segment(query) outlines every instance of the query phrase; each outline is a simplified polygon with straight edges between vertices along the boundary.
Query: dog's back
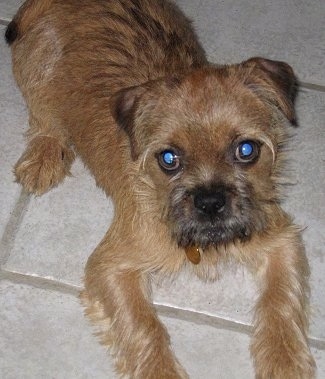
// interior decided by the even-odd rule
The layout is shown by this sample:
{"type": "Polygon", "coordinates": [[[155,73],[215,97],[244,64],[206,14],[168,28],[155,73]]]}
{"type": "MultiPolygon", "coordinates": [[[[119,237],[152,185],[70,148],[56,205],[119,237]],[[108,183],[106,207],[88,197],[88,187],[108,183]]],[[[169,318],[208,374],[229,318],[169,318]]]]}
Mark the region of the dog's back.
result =
{"type": "MultiPolygon", "coordinates": [[[[118,75],[120,79],[130,75],[130,71],[137,75],[136,82],[143,82],[170,74],[174,75],[191,67],[198,67],[205,63],[205,54],[198,41],[189,21],[179,10],[175,5],[168,1],[132,0],[125,1],[111,0],[86,0],[81,2],[76,0],[30,0],[25,2],[7,28],[5,38],[10,45],[19,44],[23,37],[25,47],[28,40],[28,36],[32,36],[34,44],[28,51],[33,57],[42,55],[42,47],[47,46],[59,40],[61,49],[69,51],[65,56],[65,64],[69,64],[69,60],[82,60],[100,66],[104,60],[106,71],[109,66],[111,77],[118,75]]],[[[139,84],[131,80],[127,85],[139,84]]]]}

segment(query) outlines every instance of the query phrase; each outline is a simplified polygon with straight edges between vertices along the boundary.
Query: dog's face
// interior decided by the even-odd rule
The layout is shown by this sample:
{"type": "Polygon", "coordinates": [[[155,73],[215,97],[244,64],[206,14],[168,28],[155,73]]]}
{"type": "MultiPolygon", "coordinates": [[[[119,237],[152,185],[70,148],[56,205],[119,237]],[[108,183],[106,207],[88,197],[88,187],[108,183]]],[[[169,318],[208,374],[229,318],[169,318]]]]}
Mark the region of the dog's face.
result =
{"type": "Polygon", "coordinates": [[[277,198],[276,177],[279,173],[281,155],[279,150],[285,138],[285,117],[294,123],[293,105],[296,80],[289,66],[282,63],[256,59],[252,59],[240,65],[220,68],[211,67],[194,71],[181,78],[166,79],[121,91],[114,100],[113,111],[117,121],[129,136],[132,159],[139,164],[140,199],[151,204],[154,212],[158,212],[170,228],[172,237],[183,247],[196,246],[203,248],[249,238],[254,232],[263,230],[268,227],[271,205],[277,198]]]}

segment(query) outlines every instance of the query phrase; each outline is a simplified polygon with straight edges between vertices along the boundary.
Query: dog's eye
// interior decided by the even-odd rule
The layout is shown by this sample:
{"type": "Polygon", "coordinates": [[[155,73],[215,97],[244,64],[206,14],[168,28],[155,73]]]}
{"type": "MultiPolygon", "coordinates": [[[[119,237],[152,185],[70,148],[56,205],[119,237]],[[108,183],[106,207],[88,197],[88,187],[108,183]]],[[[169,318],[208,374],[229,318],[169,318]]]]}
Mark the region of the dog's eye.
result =
{"type": "Polygon", "coordinates": [[[254,161],[258,156],[259,154],[259,147],[257,143],[256,142],[247,140],[248,141],[243,141],[238,145],[236,149],[235,154],[236,161],[246,163],[254,161]]]}
{"type": "Polygon", "coordinates": [[[158,156],[158,162],[161,168],[166,171],[170,172],[178,170],[180,167],[180,159],[178,155],[175,151],[171,150],[163,150],[158,156]]]}

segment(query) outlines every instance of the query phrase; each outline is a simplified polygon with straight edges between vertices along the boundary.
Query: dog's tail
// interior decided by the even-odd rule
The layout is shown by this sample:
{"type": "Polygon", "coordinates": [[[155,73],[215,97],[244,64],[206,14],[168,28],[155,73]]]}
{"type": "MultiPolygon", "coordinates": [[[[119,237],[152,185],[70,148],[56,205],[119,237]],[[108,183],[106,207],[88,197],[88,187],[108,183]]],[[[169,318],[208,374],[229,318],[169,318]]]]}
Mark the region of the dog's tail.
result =
{"type": "Polygon", "coordinates": [[[19,9],[13,19],[9,24],[5,32],[5,38],[6,42],[10,45],[20,37],[22,36],[29,26],[33,25],[36,19],[40,17],[50,6],[53,0],[27,0],[19,9]]]}

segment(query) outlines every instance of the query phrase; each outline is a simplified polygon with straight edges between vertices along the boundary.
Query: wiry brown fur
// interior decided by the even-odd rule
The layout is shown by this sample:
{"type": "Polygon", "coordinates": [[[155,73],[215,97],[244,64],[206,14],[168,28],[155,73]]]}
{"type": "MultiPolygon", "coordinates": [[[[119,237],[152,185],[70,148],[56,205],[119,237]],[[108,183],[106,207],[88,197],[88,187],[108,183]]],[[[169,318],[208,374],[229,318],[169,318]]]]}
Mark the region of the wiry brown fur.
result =
{"type": "Polygon", "coordinates": [[[68,174],[76,151],[90,169],[98,184],[115,202],[115,215],[111,227],[88,261],[82,298],[90,318],[99,325],[102,343],[111,347],[119,374],[138,379],[188,377],[171,350],[168,333],[158,319],[150,300],[150,274],[157,272],[162,274],[175,273],[186,265],[204,280],[214,280],[216,265],[223,260],[232,259],[246,265],[255,275],[260,284],[260,296],[256,306],[252,351],[257,379],[309,379],[314,377],[315,365],[307,343],[308,318],[309,270],[299,230],[280,207],[278,182],[281,175],[287,120],[295,124],[294,101],[296,86],[295,76],[287,64],[255,57],[238,65],[216,66],[208,63],[189,22],[171,2],[159,0],[83,0],[29,0],[21,8],[7,30],[6,37],[12,48],[14,75],[27,103],[30,115],[30,128],[27,148],[15,167],[16,178],[28,191],[41,194],[58,184],[68,174]],[[226,197],[227,215],[204,222],[192,200],[215,191],[226,197]],[[183,168],[172,175],[167,174],[158,166],[157,159],[162,149],[176,148],[180,150],[183,168]],[[260,147],[258,159],[250,164],[239,164],[234,157],[234,150],[241,140],[257,140],[260,147]],[[188,262],[185,251],[191,245],[204,247],[199,264],[195,266],[188,262]],[[205,234],[204,225],[208,225],[209,232],[205,234]]]}

